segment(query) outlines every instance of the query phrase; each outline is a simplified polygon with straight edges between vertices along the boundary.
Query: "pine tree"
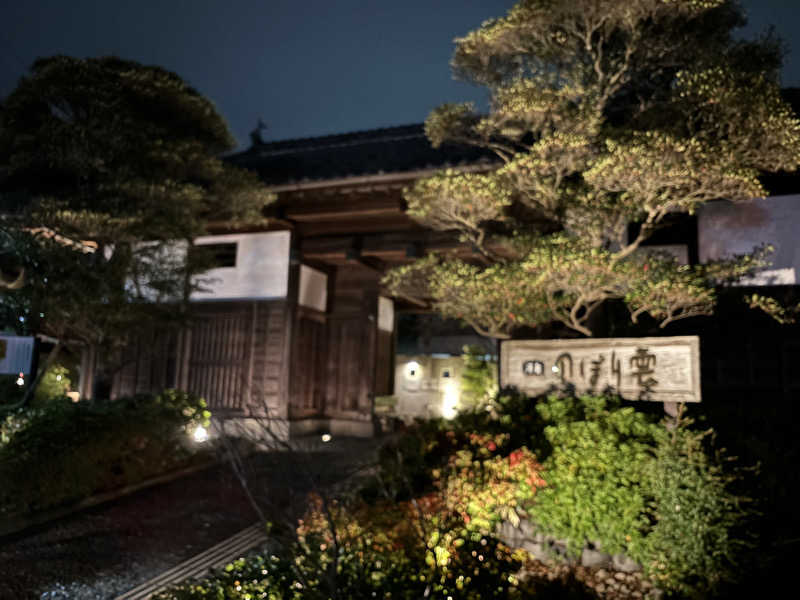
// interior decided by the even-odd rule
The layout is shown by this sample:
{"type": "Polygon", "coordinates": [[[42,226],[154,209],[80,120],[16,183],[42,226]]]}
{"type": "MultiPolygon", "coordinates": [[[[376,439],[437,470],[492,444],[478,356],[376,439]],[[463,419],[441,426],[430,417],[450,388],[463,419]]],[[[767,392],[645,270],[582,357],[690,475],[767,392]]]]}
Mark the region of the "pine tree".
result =
{"type": "Polygon", "coordinates": [[[431,255],[391,272],[384,282],[398,296],[428,301],[443,316],[460,318],[485,335],[503,339],[520,327],[559,322],[584,335],[592,335],[590,317],[608,300],[625,302],[633,322],[648,314],[663,327],[675,320],[713,313],[717,287],[763,268],[769,248],[759,248],[747,255],[703,265],[685,266],[666,254],[645,253],[640,245],[678,214],[692,214],[705,203],[720,198],[739,203],[767,195],[759,180],[760,173],[797,170],[800,159],[800,124],[778,89],[781,44],[769,34],[755,41],[737,41],[732,34],[745,20],[736,2],[720,0],[522,0],[505,17],[489,21],[457,41],[453,64],[456,76],[487,87],[491,97],[489,114],[480,114],[469,104],[447,104],[433,111],[424,125],[431,144],[464,143],[492,149],[499,165],[485,172],[446,171],[418,182],[405,192],[409,215],[434,229],[459,231],[460,239],[472,247],[475,256],[431,255]],[[638,224],[638,233],[628,236],[629,224],[638,224]]]}
{"type": "Polygon", "coordinates": [[[114,58],[80,59],[56,56],[35,61],[30,73],[4,101],[0,113],[0,200],[3,206],[1,250],[8,281],[19,289],[3,289],[0,303],[6,326],[12,325],[21,333],[43,333],[66,343],[92,344],[108,348],[120,345],[149,326],[177,326],[198,274],[207,266],[193,254],[174,250],[178,246],[188,247],[194,238],[207,232],[209,224],[259,223],[263,207],[273,199],[253,173],[230,167],[219,156],[236,145],[225,123],[210,101],[169,70],[114,58]],[[12,276],[24,271],[24,286],[12,276]]]}

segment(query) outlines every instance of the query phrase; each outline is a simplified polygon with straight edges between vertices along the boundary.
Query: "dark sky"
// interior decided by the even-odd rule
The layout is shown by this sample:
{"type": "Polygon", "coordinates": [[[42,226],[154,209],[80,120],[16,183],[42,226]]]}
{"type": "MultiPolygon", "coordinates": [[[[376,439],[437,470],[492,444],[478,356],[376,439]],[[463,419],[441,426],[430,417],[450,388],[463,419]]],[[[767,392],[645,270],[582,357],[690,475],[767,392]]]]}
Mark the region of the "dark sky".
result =
{"type": "MultiPolygon", "coordinates": [[[[432,108],[446,101],[484,100],[481,90],[452,79],[449,67],[453,39],[477,27],[485,19],[504,14],[515,2],[511,0],[31,0],[0,0],[0,97],[7,95],[35,58],[59,53],[82,57],[112,54],[173,70],[214,101],[243,147],[259,116],[268,124],[266,139],[286,139],[421,122],[432,108]]],[[[800,15],[796,0],[743,0],[752,20],[745,33],[757,32],[772,23],[791,48],[793,31],[800,31],[800,15]]],[[[787,56],[783,85],[800,85],[800,53],[787,56]]]]}

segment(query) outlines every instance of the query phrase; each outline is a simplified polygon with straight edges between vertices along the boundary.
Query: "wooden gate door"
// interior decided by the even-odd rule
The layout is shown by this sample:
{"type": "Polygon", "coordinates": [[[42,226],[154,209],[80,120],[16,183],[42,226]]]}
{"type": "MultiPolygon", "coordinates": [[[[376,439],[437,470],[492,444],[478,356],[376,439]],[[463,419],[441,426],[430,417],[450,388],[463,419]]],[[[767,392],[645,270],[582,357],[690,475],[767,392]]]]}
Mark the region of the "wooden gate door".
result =
{"type": "Polygon", "coordinates": [[[212,410],[228,410],[237,412],[243,410],[247,391],[249,339],[250,319],[247,310],[235,310],[228,312],[209,313],[198,318],[191,327],[190,350],[187,388],[191,391],[205,398],[212,410]]]}
{"type": "Polygon", "coordinates": [[[291,384],[291,416],[296,418],[323,414],[325,410],[325,367],[327,360],[327,330],[325,314],[301,308],[296,315],[293,349],[291,384]]]}

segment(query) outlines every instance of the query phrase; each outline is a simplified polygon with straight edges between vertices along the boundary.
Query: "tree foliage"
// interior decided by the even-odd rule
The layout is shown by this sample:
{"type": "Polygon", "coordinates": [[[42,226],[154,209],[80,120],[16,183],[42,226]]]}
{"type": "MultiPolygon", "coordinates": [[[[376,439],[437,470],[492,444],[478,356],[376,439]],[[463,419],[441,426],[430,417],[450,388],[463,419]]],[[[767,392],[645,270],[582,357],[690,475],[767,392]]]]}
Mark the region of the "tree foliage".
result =
{"type": "Polygon", "coordinates": [[[800,122],[782,99],[778,85],[781,46],[770,34],[755,41],[736,41],[731,33],[745,22],[737,3],[726,0],[522,0],[503,18],[493,19],[457,41],[452,65],[457,76],[490,89],[489,114],[480,114],[469,104],[448,104],[435,109],[426,122],[426,132],[434,147],[449,141],[492,149],[499,159],[498,167],[477,174],[445,171],[406,190],[410,216],[435,229],[454,230],[476,250],[471,258],[432,255],[391,272],[385,282],[396,295],[430,302],[444,316],[461,318],[486,336],[507,337],[515,328],[556,321],[591,336],[590,315],[607,300],[618,299],[626,302],[634,322],[646,313],[665,325],[675,320],[713,312],[716,286],[766,266],[766,248],[711,264],[686,266],[666,254],[643,253],[642,243],[677,214],[692,214],[705,203],[719,198],[737,202],[767,195],[758,178],[764,171],[795,170],[800,162],[800,122]],[[629,236],[629,224],[639,223],[638,232],[629,236]]]}
{"type": "Polygon", "coordinates": [[[58,56],[36,60],[29,74],[3,102],[0,114],[0,200],[4,206],[2,252],[15,273],[24,270],[25,286],[3,291],[2,310],[21,332],[45,333],[61,340],[109,346],[125,341],[126,336],[149,324],[172,322],[196,284],[195,275],[206,267],[191,254],[174,250],[176,242],[186,247],[212,223],[259,222],[263,206],[272,200],[254,174],[227,165],[218,156],[234,146],[234,140],[211,102],[170,71],[112,57],[89,59],[58,56]]]}

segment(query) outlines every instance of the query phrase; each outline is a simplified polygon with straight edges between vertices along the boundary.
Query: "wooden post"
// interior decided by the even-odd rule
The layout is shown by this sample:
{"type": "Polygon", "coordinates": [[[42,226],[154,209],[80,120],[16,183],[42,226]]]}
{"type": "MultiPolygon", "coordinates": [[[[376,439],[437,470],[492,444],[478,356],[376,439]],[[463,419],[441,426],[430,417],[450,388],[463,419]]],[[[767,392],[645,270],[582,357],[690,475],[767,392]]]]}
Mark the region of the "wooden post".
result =
{"type": "Polygon", "coordinates": [[[79,383],[78,387],[81,398],[90,399],[93,397],[95,362],[96,364],[96,351],[93,345],[83,346],[81,353],[81,359],[79,383]]]}

